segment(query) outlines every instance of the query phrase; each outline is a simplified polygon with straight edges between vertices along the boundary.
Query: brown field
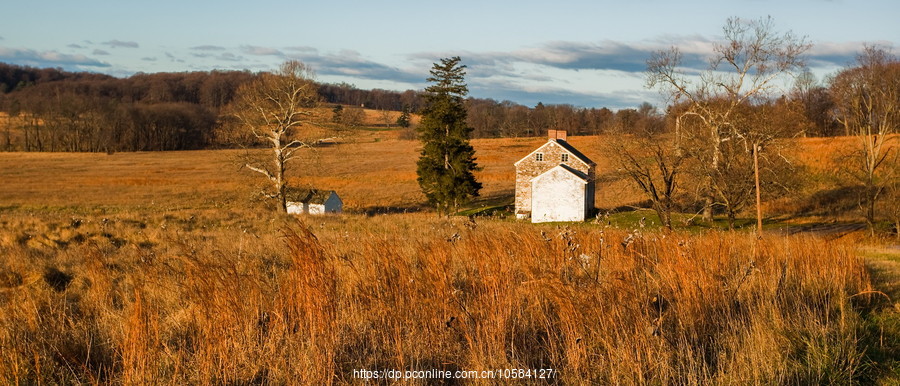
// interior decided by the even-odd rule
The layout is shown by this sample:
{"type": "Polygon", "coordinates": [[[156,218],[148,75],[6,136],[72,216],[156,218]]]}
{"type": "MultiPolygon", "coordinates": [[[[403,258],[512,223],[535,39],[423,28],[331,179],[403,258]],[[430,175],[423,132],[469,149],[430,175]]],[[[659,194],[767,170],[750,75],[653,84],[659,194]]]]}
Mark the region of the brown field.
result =
{"type": "MultiPolygon", "coordinates": [[[[0,205],[69,207],[82,206],[135,206],[162,209],[188,208],[243,207],[251,204],[252,195],[259,180],[256,175],[240,167],[238,157],[244,150],[204,150],[199,151],[118,153],[112,155],[92,153],[0,153],[0,179],[5,183],[0,192],[0,205]]],[[[373,208],[414,208],[422,205],[424,200],[416,182],[415,163],[418,156],[419,142],[380,137],[366,138],[306,152],[294,172],[292,183],[337,190],[349,209],[362,210],[373,208]]],[[[538,138],[517,139],[486,139],[473,141],[482,170],[476,175],[485,187],[481,194],[488,198],[509,197],[510,204],[514,186],[514,162],[527,154],[545,140],[538,138]]],[[[636,194],[623,180],[599,189],[597,202],[604,206],[613,207],[636,202],[636,194]]],[[[597,154],[601,139],[597,137],[573,137],[570,142],[596,160],[600,172],[610,169],[597,154]]],[[[252,150],[257,154],[266,155],[266,150],[252,150]]],[[[396,133],[388,131],[380,134],[389,137],[396,133]]]]}
{"type": "MultiPolygon", "coordinates": [[[[363,109],[364,113],[364,125],[372,126],[379,125],[385,125],[385,115],[387,115],[389,122],[389,126],[396,127],[396,122],[402,113],[398,111],[375,110],[371,109],[363,109]]],[[[414,125],[418,124],[420,122],[421,116],[417,114],[410,114],[410,123],[414,125]]]]}
{"type": "MultiPolygon", "coordinates": [[[[236,163],[240,150],[95,154],[0,153],[0,384],[373,384],[354,376],[354,370],[431,370],[554,369],[549,380],[527,379],[527,384],[834,384],[896,382],[900,349],[896,276],[900,271],[892,248],[873,249],[881,257],[872,277],[855,239],[767,234],[760,240],[747,232],[669,232],[619,229],[603,224],[537,225],[492,218],[438,217],[429,212],[393,213],[419,209],[424,202],[414,177],[418,142],[396,140],[397,131],[368,131],[354,140],[308,152],[293,182],[337,190],[351,213],[339,216],[299,217],[277,215],[253,197],[259,180],[236,163]]],[[[485,200],[474,205],[511,201],[514,180],[512,164],[545,140],[539,138],[475,140],[485,200]]],[[[598,187],[597,205],[609,209],[642,201],[625,181],[606,178],[598,187]]],[[[801,140],[799,156],[814,173],[830,169],[822,155],[839,148],[843,140],[801,140]]],[[[609,167],[599,155],[602,137],[574,137],[571,142],[598,163],[598,175],[608,177],[609,167]]],[[[401,384],[509,384],[511,379],[399,380],[401,384]]],[[[769,208],[794,208],[810,197],[805,193],[786,202],[770,203],[769,208]]],[[[817,180],[808,190],[829,189],[827,180],[817,180]]]]}
{"type": "MultiPolygon", "coordinates": [[[[2,246],[0,296],[0,372],[5,383],[328,384],[363,384],[353,376],[353,369],[478,370],[513,368],[553,368],[557,383],[675,383],[720,384],[769,383],[844,383],[865,374],[864,350],[854,341],[864,326],[855,310],[878,302],[853,244],[807,238],[770,236],[758,243],[751,234],[636,234],[610,228],[560,227],[489,221],[441,220],[428,213],[371,217],[353,215],[308,219],[305,223],[252,211],[207,211],[165,213],[121,213],[106,216],[35,213],[4,220],[8,232],[2,246]]],[[[498,379],[474,384],[503,384],[498,379]]]]}
{"type": "MultiPolygon", "coordinates": [[[[257,174],[241,167],[240,159],[247,154],[266,158],[270,152],[264,149],[250,150],[219,150],[117,153],[0,153],[0,208],[17,209],[44,209],[82,212],[199,210],[261,208],[265,207],[258,194],[264,184],[257,174]]],[[[336,190],[344,202],[346,210],[357,213],[404,212],[421,210],[425,203],[416,181],[415,164],[420,146],[417,141],[397,140],[397,130],[372,131],[363,129],[339,139],[338,143],[312,150],[306,149],[289,173],[292,185],[336,190]]],[[[829,177],[841,166],[834,154],[850,146],[853,138],[799,139],[794,154],[798,169],[810,176],[804,184],[787,196],[763,205],[768,217],[790,222],[841,220],[860,221],[854,202],[844,197],[821,194],[835,189],[835,181],[829,177]]],[[[473,207],[511,204],[514,187],[514,163],[542,143],[542,138],[473,139],[481,169],[475,174],[484,187],[473,207]]],[[[617,177],[602,153],[603,136],[570,137],[571,143],[597,162],[598,187],[595,201],[602,212],[639,205],[644,199],[629,181],[617,177]]],[[[689,180],[681,186],[691,186],[689,180]]]]}
{"type": "MultiPolygon", "coordinates": [[[[256,204],[252,198],[262,185],[256,175],[240,167],[239,157],[245,150],[203,150],[199,151],[119,153],[111,155],[92,153],[0,153],[0,179],[4,185],[0,192],[0,206],[61,207],[133,206],[158,209],[197,208],[241,208],[256,204]]],[[[292,184],[337,190],[349,210],[362,211],[387,208],[400,210],[417,208],[425,204],[416,181],[415,166],[420,144],[416,141],[398,140],[399,130],[358,130],[350,137],[343,137],[337,145],[306,151],[291,173],[292,184]]],[[[514,184],[514,162],[526,155],[545,140],[539,138],[474,139],[479,164],[483,169],[475,175],[483,184],[483,201],[512,203],[514,184]]],[[[820,176],[832,174],[839,166],[833,155],[850,144],[853,138],[799,139],[795,156],[814,178],[812,184],[779,201],[766,203],[772,214],[795,212],[800,203],[816,192],[832,189],[834,182],[820,176]]],[[[597,163],[598,185],[596,203],[603,210],[638,204],[644,199],[629,182],[613,176],[613,171],[602,155],[603,136],[570,137],[570,142],[597,163]]],[[[252,155],[266,156],[266,150],[251,150],[252,155]]],[[[829,213],[842,216],[847,213],[829,213]]]]}

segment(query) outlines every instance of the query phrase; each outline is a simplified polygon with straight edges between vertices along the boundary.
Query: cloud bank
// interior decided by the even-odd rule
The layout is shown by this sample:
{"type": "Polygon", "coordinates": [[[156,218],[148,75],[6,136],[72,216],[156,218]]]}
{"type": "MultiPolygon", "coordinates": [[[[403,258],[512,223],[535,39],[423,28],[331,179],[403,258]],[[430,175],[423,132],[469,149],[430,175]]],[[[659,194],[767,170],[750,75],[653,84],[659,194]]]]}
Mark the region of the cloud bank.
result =
{"type": "Polygon", "coordinates": [[[114,39],[109,41],[104,42],[101,44],[107,45],[112,48],[139,48],[139,43],[132,41],[122,41],[114,39]]]}
{"type": "MultiPolygon", "coordinates": [[[[73,70],[94,70],[119,75],[164,68],[170,71],[226,69],[271,70],[284,60],[297,59],[309,64],[325,81],[348,82],[367,88],[420,89],[425,87],[431,64],[444,57],[461,56],[468,69],[467,80],[472,96],[519,102],[531,106],[540,101],[546,103],[565,103],[588,107],[633,107],[644,101],[660,101],[657,91],[643,89],[643,74],[646,69],[646,60],[655,53],[677,47],[682,54],[682,69],[689,72],[698,72],[708,69],[709,57],[713,54],[714,40],[701,36],[667,36],[637,41],[553,41],[506,51],[445,51],[415,52],[376,58],[355,50],[325,50],[310,46],[278,46],[250,45],[228,46],[206,44],[177,49],[169,47],[160,50],[144,49],[136,42],[113,39],[102,42],[103,50],[90,41],[66,46],[70,50],[90,50],[91,56],[69,53],[0,47],[0,61],[43,67],[61,67],[73,70]],[[168,67],[163,66],[163,62],[174,64],[168,67]],[[134,49],[121,52],[118,48],[134,49]],[[117,64],[112,65],[98,56],[117,64]]],[[[860,42],[817,42],[806,55],[808,65],[823,74],[851,64],[864,45],[860,42]]],[[[875,42],[890,47],[890,42],[875,42]]]]}
{"type": "Polygon", "coordinates": [[[84,68],[110,68],[111,64],[79,54],[65,54],[55,51],[38,51],[30,49],[18,49],[14,48],[0,47],[0,61],[38,67],[57,67],[83,69],[84,68]]]}

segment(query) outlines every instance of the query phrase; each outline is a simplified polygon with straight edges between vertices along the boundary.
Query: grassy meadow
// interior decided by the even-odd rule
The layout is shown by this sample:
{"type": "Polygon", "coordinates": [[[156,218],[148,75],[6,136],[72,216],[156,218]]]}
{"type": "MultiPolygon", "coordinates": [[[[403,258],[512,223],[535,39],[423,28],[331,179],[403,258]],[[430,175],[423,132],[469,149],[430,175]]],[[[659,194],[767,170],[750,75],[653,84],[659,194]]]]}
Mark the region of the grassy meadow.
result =
{"type": "MultiPolygon", "coordinates": [[[[354,370],[439,370],[554,369],[551,379],[525,379],[524,384],[846,384],[899,382],[900,326],[895,249],[880,246],[862,250],[861,236],[821,238],[814,234],[785,235],[770,231],[758,239],[750,232],[707,229],[669,232],[634,226],[634,220],[535,225],[497,216],[441,218],[423,208],[415,172],[418,142],[399,140],[397,130],[371,130],[349,141],[307,152],[293,175],[295,184],[337,190],[348,213],[339,216],[297,217],[275,214],[270,205],[255,198],[260,181],[236,162],[243,150],[144,153],[86,154],[0,153],[0,384],[386,384],[355,376],[354,370]]],[[[545,140],[540,138],[474,140],[485,196],[474,207],[511,204],[515,162],[545,140]]],[[[637,205],[643,200],[626,181],[613,178],[600,153],[603,137],[573,137],[570,142],[598,163],[598,205],[606,210],[637,205]]],[[[829,184],[823,177],[795,196],[766,204],[769,211],[809,208],[811,222],[830,208],[813,194],[829,184]]],[[[805,140],[797,152],[814,174],[832,167],[816,158],[840,141],[805,140]]],[[[509,384],[512,379],[396,379],[401,384],[509,384]]]]}
{"type": "MultiPolygon", "coordinates": [[[[5,187],[0,192],[0,205],[31,207],[100,207],[121,208],[136,207],[160,209],[241,208],[253,204],[253,197],[263,182],[253,173],[241,168],[239,159],[245,152],[264,157],[270,153],[263,149],[248,150],[206,150],[196,151],[117,153],[109,155],[101,153],[0,153],[1,176],[5,187]]],[[[363,132],[366,136],[354,138],[352,142],[304,151],[291,175],[292,184],[337,190],[348,210],[362,211],[391,208],[412,210],[420,208],[425,200],[416,181],[416,165],[419,145],[418,141],[398,140],[396,131],[363,132]]],[[[486,199],[511,198],[514,190],[515,170],[512,164],[545,141],[540,138],[474,140],[481,171],[476,176],[485,185],[481,195],[486,199]]],[[[613,181],[598,193],[598,200],[614,207],[641,200],[625,181],[613,181]]],[[[600,143],[597,137],[576,137],[571,140],[574,146],[596,153],[600,143]]],[[[599,169],[609,167],[597,159],[599,169]]]]}

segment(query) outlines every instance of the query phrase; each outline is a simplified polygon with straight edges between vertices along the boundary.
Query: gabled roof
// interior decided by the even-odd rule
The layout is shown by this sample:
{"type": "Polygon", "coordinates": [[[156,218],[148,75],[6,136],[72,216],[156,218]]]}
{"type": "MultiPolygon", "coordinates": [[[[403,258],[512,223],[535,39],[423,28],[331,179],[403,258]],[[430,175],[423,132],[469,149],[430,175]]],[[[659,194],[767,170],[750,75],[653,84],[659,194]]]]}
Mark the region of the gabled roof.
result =
{"type": "Polygon", "coordinates": [[[290,188],[290,187],[285,190],[286,201],[316,204],[324,204],[331,195],[332,194],[337,194],[332,190],[305,189],[297,188],[290,188]]]}
{"type": "Polygon", "coordinates": [[[523,161],[532,157],[533,154],[540,151],[550,144],[556,144],[563,148],[566,151],[579,160],[587,165],[591,166],[595,166],[597,164],[582,153],[576,149],[566,141],[561,139],[550,139],[544,144],[539,147],[518,161],[513,164],[516,166],[523,161]]]}
{"type": "Polygon", "coordinates": [[[573,155],[589,165],[596,165],[596,163],[590,159],[567,142],[567,141],[559,139],[555,141],[562,147],[568,151],[573,155]]]}
{"type": "Polygon", "coordinates": [[[577,178],[584,183],[588,183],[587,178],[584,174],[579,171],[572,168],[564,164],[560,164],[532,178],[530,181],[533,182],[538,179],[540,179],[547,175],[551,173],[555,173],[559,169],[560,169],[571,174],[577,178]]]}

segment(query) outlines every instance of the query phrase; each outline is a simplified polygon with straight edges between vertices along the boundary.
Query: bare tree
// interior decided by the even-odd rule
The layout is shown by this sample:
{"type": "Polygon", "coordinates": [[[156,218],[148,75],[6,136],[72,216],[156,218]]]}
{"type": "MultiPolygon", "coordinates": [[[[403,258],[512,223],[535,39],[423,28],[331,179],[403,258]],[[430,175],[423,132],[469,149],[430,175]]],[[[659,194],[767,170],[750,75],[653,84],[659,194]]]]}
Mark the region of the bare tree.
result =
{"type": "Polygon", "coordinates": [[[737,18],[729,18],[723,28],[725,39],[715,44],[708,68],[697,76],[683,67],[683,55],[677,47],[655,53],[648,61],[647,84],[649,88],[658,88],[670,97],[674,104],[685,107],[678,112],[675,121],[676,146],[684,150],[685,140],[693,141],[692,153],[706,162],[700,162],[704,182],[701,190],[706,202],[704,213],[704,220],[712,221],[712,207],[717,201],[733,213],[732,203],[716,189],[717,178],[732,176],[743,178],[744,173],[737,169],[727,171],[728,167],[749,168],[751,177],[753,164],[726,159],[729,148],[742,150],[749,155],[754,148],[747,133],[753,126],[739,124],[739,110],[768,99],[779,86],[779,82],[785,75],[794,73],[804,67],[803,55],[811,46],[804,38],[796,37],[792,32],[776,32],[772,18],[747,21],[737,18]],[[741,146],[735,146],[735,142],[741,142],[741,146]]]}
{"type": "Polygon", "coordinates": [[[684,153],[676,148],[672,135],[654,136],[649,132],[628,135],[621,133],[611,135],[605,142],[605,153],[613,162],[619,174],[631,180],[651,202],[653,208],[659,217],[660,223],[668,229],[672,229],[671,216],[674,206],[674,199],[678,186],[678,182],[685,160],[684,153]]]}
{"type": "Polygon", "coordinates": [[[897,182],[897,153],[895,148],[898,140],[896,135],[900,121],[900,61],[897,57],[882,49],[868,45],[857,59],[857,66],[843,71],[835,77],[832,83],[832,95],[836,103],[836,117],[848,133],[857,137],[859,145],[852,158],[857,167],[852,169],[852,174],[864,187],[861,203],[868,226],[874,230],[876,218],[876,203],[886,188],[897,182]]]}
{"type": "Polygon", "coordinates": [[[347,128],[353,129],[363,125],[365,118],[365,112],[362,107],[353,106],[345,109],[342,115],[342,124],[347,128]]]}
{"type": "Polygon", "coordinates": [[[382,121],[386,128],[391,128],[391,127],[394,122],[392,111],[385,109],[381,109],[378,113],[382,121]]]}
{"type": "MultiPolygon", "coordinates": [[[[14,118],[18,118],[19,112],[19,103],[16,101],[6,102],[5,111],[7,112],[6,119],[5,142],[5,151],[9,152],[13,149],[11,137],[12,119],[14,118]]],[[[1,100],[6,101],[5,98],[1,100]]]]}
{"type": "MultiPolygon", "coordinates": [[[[777,141],[777,139],[801,136],[807,131],[809,121],[805,117],[802,103],[782,97],[776,101],[756,106],[751,110],[744,125],[748,128],[745,132],[745,137],[740,141],[745,145],[750,144],[749,156],[753,161],[754,186],[757,226],[757,233],[761,232],[763,219],[762,206],[762,180],[766,181],[768,188],[767,195],[775,196],[790,191],[797,183],[797,169],[788,158],[786,148],[791,142],[777,141]]],[[[729,214],[729,221],[733,224],[735,214],[733,209],[729,214]]]]}
{"type": "Polygon", "coordinates": [[[288,163],[294,160],[298,150],[313,145],[316,141],[309,135],[297,132],[302,126],[310,126],[313,108],[318,105],[320,99],[313,79],[314,75],[311,69],[300,61],[287,61],[274,73],[263,74],[257,79],[240,87],[232,108],[232,115],[254,140],[265,143],[271,147],[273,157],[267,162],[245,162],[244,167],[261,174],[270,181],[273,190],[264,192],[266,196],[278,200],[279,209],[286,213],[286,172],[288,163]]]}

